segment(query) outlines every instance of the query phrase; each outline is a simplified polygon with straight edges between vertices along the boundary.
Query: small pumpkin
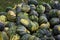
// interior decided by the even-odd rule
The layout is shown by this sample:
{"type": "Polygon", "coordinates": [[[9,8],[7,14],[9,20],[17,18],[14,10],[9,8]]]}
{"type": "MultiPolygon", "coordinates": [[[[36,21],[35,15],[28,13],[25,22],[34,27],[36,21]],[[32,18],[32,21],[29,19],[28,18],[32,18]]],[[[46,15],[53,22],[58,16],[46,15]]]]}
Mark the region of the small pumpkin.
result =
{"type": "Polygon", "coordinates": [[[45,7],[42,5],[38,5],[36,9],[38,13],[44,13],[45,11],[45,7]]]}
{"type": "Polygon", "coordinates": [[[29,12],[30,10],[30,6],[28,5],[22,5],[21,8],[21,10],[25,12],[29,12]]]}
{"type": "Polygon", "coordinates": [[[16,15],[14,11],[10,10],[11,11],[8,11],[6,15],[7,19],[7,20],[11,21],[15,21],[16,17],[16,15]]]}
{"type": "Polygon", "coordinates": [[[23,25],[19,25],[17,28],[17,30],[16,30],[19,35],[23,35],[31,33],[30,32],[30,31],[26,29],[23,25]]]}

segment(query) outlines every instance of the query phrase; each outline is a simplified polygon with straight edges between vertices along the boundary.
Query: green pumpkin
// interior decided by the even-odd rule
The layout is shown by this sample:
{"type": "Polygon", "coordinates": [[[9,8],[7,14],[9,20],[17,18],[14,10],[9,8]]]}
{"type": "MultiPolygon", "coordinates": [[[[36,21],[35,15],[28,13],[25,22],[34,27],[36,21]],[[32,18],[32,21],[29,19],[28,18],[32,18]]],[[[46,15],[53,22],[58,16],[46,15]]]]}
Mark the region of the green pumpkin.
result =
{"type": "Polygon", "coordinates": [[[49,11],[48,15],[52,18],[53,17],[57,17],[57,10],[55,9],[53,9],[49,11]]]}
{"type": "Polygon", "coordinates": [[[40,16],[38,22],[39,20],[39,24],[46,23],[48,22],[48,18],[47,20],[46,16],[40,16]]]}
{"type": "Polygon", "coordinates": [[[54,37],[52,37],[52,32],[49,29],[45,29],[45,28],[37,30],[36,33],[32,34],[38,37],[42,40],[42,37],[44,40],[50,39],[50,40],[53,40],[54,39],[54,37]],[[51,39],[50,39],[51,38],[51,39]]]}
{"type": "Polygon", "coordinates": [[[53,35],[54,33],[55,35],[60,34],[60,25],[55,25],[53,29],[53,33],[54,31],[53,35]]]}
{"type": "Polygon", "coordinates": [[[36,31],[39,27],[38,23],[36,22],[32,22],[32,20],[27,28],[31,31],[36,31]]]}
{"type": "Polygon", "coordinates": [[[40,26],[40,28],[43,28],[41,29],[46,28],[50,28],[50,23],[48,22],[46,23],[42,23],[40,26]]]}
{"type": "Polygon", "coordinates": [[[21,23],[24,25],[26,26],[24,27],[26,27],[31,31],[36,31],[39,27],[38,23],[37,22],[33,22],[29,20],[25,19],[21,19],[20,22],[21,23]]]}
{"type": "Polygon", "coordinates": [[[16,16],[15,12],[10,10],[11,11],[8,11],[7,15],[6,13],[7,20],[11,21],[15,21],[16,20],[16,16]]]}
{"type": "Polygon", "coordinates": [[[8,26],[9,28],[7,32],[8,35],[9,35],[10,38],[12,36],[16,34],[16,28],[18,27],[15,25],[10,24],[10,25],[8,26]],[[10,25],[11,25],[11,26],[10,25]],[[9,26],[10,26],[10,27],[9,26]]]}
{"type": "Polygon", "coordinates": [[[60,19],[58,18],[51,18],[50,21],[51,25],[56,25],[60,23],[60,19]]]}
{"type": "Polygon", "coordinates": [[[57,10],[57,15],[60,19],[60,10],[57,10]]]}
{"type": "Polygon", "coordinates": [[[21,7],[22,11],[27,12],[31,11],[30,10],[30,6],[28,5],[22,5],[21,7]]]}
{"type": "Polygon", "coordinates": [[[17,34],[13,35],[10,39],[11,40],[20,40],[20,36],[17,34]]]}
{"type": "Polygon", "coordinates": [[[2,15],[0,17],[0,22],[5,23],[6,19],[6,16],[2,15]]]}
{"type": "Polygon", "coordinates": [[[41,40],[35,36],[29,34],[25,34],[27,35],[22,36],[21,40],[41,40]]]}
{"type": "Polygon", "coordinates": [[[18,13],[17,17],[18,15],[21,19],[22,18],[28,19],[28,13],[21,12],[19,13],[18,13]]]}
{"type": "Polygon", "coordinates": [[[9,40],[9,38],[7,34],[5,33],[7,32],[0,32],[0,40],[9,40]]]}
{"type": "Polygon", "coordinates": [[[23,25],[19,25],[17,28],[17,30],[16,30],[19,35],[23,35],[28,33],[29,34],[30,33],[29,30],[26,29],[23,25]]]}
{"type": "Polygon", "coordinates": [[[33,21],[39,22],[38,21],[38,17],[34,15],[32,15],[28,17],[33,21]]]}
{"type": "Polygon", "coordinates": [[[37,10],[38,13],[44,13],[45,11],[45,7],[42,5],[38,5],[36,10],[37,10]]]}
{"type": "Polygon", "coordinates": [[[30,25],[29,24],[29,20],[25,19],[20,19],[20,23],[21,23],[26,26],[30,25]]]}
{"type": "Polygon", "coordinates": [[[0,15],[6,15],[8,13],[4,12],[0,12],[0,15]]]}

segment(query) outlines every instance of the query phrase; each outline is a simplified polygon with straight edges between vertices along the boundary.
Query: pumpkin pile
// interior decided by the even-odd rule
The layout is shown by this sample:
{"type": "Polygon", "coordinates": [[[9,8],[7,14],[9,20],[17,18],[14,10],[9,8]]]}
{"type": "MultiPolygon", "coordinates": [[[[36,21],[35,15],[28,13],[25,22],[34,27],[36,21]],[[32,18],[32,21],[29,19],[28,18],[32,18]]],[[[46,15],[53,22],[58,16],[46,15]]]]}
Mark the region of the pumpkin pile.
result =
{"type": "Polygon", "coordinates": [[[23,0],[23,2],[14,6],[14,8],[10,7],[7,7],[5,11],[6,12],[0,12],[0,40],[60,40],[60,5],[59,1],[54,0],[56,1],[53,0],[49,2],[51,3],[42,2],[40,5],[36,0],[27,0],[29,1],[23,0]]]}

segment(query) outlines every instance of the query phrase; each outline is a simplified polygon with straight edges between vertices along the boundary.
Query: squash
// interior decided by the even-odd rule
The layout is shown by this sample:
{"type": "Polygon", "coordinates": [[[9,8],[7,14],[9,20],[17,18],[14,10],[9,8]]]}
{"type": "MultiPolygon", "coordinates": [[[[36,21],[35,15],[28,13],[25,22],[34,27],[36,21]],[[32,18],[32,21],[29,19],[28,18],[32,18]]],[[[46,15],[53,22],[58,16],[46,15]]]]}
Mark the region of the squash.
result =
{"type": "Polygon", "coordinates": [[[4,12],[0,12],[0,15],[6,15],[8,13],[4,12]]]}
{"type": "Polygon", "coordinates": [[[30,32],[30,31],[26,29],[23,25],[18,25],[17,30],[16,30],[19,35],[29,34],[30,32]]]}
{"type": "Polygon", "coordinates": [[[45,12],[47,12],[47,13],[51,10],[51,6],[47,3],[43,2],[43,4],[42,4],[45,8],[45,12]]]}
{"type": "Polygon", "coordinates": [[[29,5],[31,10],[35,10],[36,8],[37,7],[33,4],[31,4],[29,5]]]}
{"type": "Polygon", "coordinates": [[[53,9],[51,10],[50,10],[48,14],[50,18],[55,17],[57,17],[57,9],[53,9]]]}
{"type": "Polygon", "coordinates": [[[36,9],[39,14],[42,13],[46,12],[45,11],[45,7],[42,5],[38,5],[36,9]]]}
{"type": "Polygon", "coordinates": [[[10,39],[11,40],[20,40],[20,36],[17,34],[13,35],[10,39]]]}
{"type": "Polygon", "coordinates": [[[26,26],[30,25],[29,24],[29,20],[25,19],[21,19],[20,22],[21,23],[26,26]]]}
{"type": "Polygon", "coordinates": [[[7,7],[6,10],[7,13],[9,10],[13,10],[13,8],[11,7],[7,7]]]}
{"type": "Polygon", "coordinates": [[[11,25],[8,30],[7,33],[9,37],[14,36],[12,35],[16,34],[16,30],[17,26],[15,25],[11,25]]]}
{"type": "Polygon", "coordinates": [[[53,35],[56,35],[60,34],[60,25],[55,25],[53,29],[53,35]]]}
{"type": "Polygon", "coordinates": [[[51,25],[56,25],[60,23],[60,22],[59,18],[51,18],[50,21],[51,25]]]}
{"type": "Polygon", "coordinates": [[[59,19],[60,17],[60,10],[57,10],[57,15],[59,19]]]}
{"type": "Polygon", "coordinates": [[[11,21],[15,21],[16,20],[16,16],[15,12],[10,10],[11,11],[8,11],[6,15],[7,19],[7,20],[11,21]]]}
{"type": "Polygon", "coordinates": [[[54,38],[57,40],[60,40],[60,35],[58,35],[54,38]]]}
{"type": "Polygon", "coordinates": [[[49,30],[44,28],[42,29],[38,29],[35,34],[32,34],[38,37],[42,40],[45,39],[46,40],[51,38],[53,40],[55,38],[53,37],[52,36],[52,32],[49,30]]]}
{"type": "Polygon", "coordinates": [[[29,15],[34,15],[38,17],[38,15],[37,11],[33,10],[32,9],[29,15]]]}
{"type": "Polygon", "coordinates": [[[4,32],[0,32],[0,40],[9,40],[9,39],[6,33],[4,32]]]}
{"type": "Polygon", "coordinates": [[[21,10],[25,12],[29,12],[30,10],[30,6],[28,5],[24,5],[24,3],[21,7],[21,10]]]}
{"type": "Polygon", "coordinates": [[[4,24],[0,22],[0,31],[4,31],[5,25],[4,24]]]}
{"type": "Polygon", "coordinates": [[[0,22],[5,24],[6,18],[6,16],[2,15],[0,17],[0,22]]]}
{"type": "Polygon", "coordinates": [[[41,29],[46,28],[50,28],[50,23],[48,22],[46,23],[42,23],[40,26],[40,28],[43,28],[41,29]]]}
{"type": "Polygon", "coordinates": [[[38,22],[40,23],[38,24],[47,23],[48,22],[48,18],[47,20],[46,16],[40,16],[38,22]]]}
{"type": "Polygon", "coordinates": [[[22,36],[21,40],[41,40],[37,37],[29,34],[25,34],[27,35],[22,36]]]}
{"type": "Polygon", "coordinates": [[[34,15],[30,15],[32,16],[29,16],[30,20],[38,22],[38,17],[34,15]]]}
{"type": "Polygon", "coordinates": [[[38,5],[38,4],[37,0],[28,0],[28,5],[33,4],[36,6],[38,5]]]}
{"type": "Polygon", "coordinates": [[[28,19],[28,13],[24,12],[20,12],[20,14],[19,12],[17,16],[20,17],[20,20],[21,18],[28,19]]]}

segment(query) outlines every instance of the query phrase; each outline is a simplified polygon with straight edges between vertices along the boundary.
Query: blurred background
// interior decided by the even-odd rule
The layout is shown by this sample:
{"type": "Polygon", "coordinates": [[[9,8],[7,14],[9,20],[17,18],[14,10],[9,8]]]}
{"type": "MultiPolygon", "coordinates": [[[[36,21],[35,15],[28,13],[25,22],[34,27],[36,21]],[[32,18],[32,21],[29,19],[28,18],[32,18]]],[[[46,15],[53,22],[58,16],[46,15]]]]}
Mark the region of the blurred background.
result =
{"type": "MultiPolygon", "coordinates": [[[[22,0],[0,0],[0,12],[5,10],[5,8],[10,6],[13,7],[14,7],[15,4],[21,3],[22,0]]],[[[39,3],[43,1],[49,3],[51,1],[49,0],[37,0],[39,3]]],[[[60,1],[60,0],[59,0],[59,1],[60,1]]]]}

